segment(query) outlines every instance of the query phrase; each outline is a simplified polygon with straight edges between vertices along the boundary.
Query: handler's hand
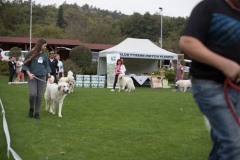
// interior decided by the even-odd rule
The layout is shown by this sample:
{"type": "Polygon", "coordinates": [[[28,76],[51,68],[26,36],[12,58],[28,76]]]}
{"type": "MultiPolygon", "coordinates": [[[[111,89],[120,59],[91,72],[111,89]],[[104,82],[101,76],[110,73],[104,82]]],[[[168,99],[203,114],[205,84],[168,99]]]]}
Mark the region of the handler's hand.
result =
{"type": "Polygon", "coordinates": [[[230,78],[232,81],[237,83],[240,82],[240,65],[235,62],[231,60],[227,60],[222,66],[221,68],[222,72],[226,75],[226,77],[230,78]]]}
{"type": "Polygon", "coordinates": [[[30,80],[34,79],[35,75],[34,77],[34,74],[30,74],[28,75],[30,80]]]}

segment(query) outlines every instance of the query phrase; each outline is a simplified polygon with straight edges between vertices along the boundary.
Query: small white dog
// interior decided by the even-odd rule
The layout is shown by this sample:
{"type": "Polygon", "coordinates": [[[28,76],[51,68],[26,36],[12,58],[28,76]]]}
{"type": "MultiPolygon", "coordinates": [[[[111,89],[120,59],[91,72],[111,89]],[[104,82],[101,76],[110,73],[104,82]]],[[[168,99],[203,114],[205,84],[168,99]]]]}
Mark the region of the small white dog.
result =
{"type": "Polygon", "coordinates": [[[136,89],[135,88],[133,81],[131,77],[128,77],[122,74],[121,73],[118,77],[119,86],[119,90],[118,92],[122,91],[120,90],[125,90],[126,92],[130,92],[136,89]],[[125,89],[126,87],[126,91],[125,89]]]}
{"type": "Polygon", "coordinates": [[[56,108],[57,103],[59,105],[58,110],[58,116],[61,117],[62,117],[62,108],[64,99],[66,95],[67,94],[69,93],[69,89],[68,87],[69,85],[65,82],[60,82],[57,84],[51,82],[54,82],[54,78],[52,75],[51,78],[48,79],[45,94],[44,92],[44,96],[46,103],[46,111],[48,111],[53,114],[55,114],[56,108]]]}
{"type": "Polygon", "coordinates": [[[187,88],[193,86],[191,84],[191,80],[178,80],[175,84],[175,86],[180,88],[181,91],[185,93],[187,89],[187,88]]]}
{"type": "Polygon", "coordinates": [[[75,80],[73,74],[73,72],[72,71],[68,71],[67,77],[61,77],[59,80],[59,82],[65,82],[69,84],[69,88],[70,92],[74,92],[73,91],[75,84],[75,80]]]}

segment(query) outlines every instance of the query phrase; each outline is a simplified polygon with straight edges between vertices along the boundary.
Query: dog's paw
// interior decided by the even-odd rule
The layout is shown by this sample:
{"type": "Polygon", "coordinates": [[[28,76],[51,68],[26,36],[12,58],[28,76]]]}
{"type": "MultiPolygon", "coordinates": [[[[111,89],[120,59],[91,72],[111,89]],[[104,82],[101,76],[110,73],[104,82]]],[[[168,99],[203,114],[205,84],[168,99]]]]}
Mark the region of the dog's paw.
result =
{"type": "Polygon", "coordinates": [[[58,117],[62,118],[62,116],[63,115],[59,114],[58,117]]]}
{"type": "Polygon", "coordinates": [[[54,113],[56,112],[51,109],[48,111],[53,114],[56,114],[54,113]]]}

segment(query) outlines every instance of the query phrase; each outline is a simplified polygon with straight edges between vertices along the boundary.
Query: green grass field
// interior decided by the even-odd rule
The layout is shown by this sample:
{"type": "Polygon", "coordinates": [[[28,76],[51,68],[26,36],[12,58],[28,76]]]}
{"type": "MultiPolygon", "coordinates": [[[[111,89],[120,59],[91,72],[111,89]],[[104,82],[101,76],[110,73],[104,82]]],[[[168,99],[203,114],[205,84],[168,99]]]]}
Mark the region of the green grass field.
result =
{"type": "MultiPolygon", "coordinates": [[[[75,88],[74,92],[70,94],[65,98],[63,108],[63,118],[60,118],[45,111],[45,103],[43,98],[42,108],[40,113],[41,119],[37,120],[28,118],[28,92],[27,85],[7,85],[8,77],[4,76],[0,76],[0,97],[5,109],[11,140],[11,146],[20,156],[24,160],[206,160],[211,146],[210,139],[201,114],[195,104],[190,90],[184,94],[180,92],[172,92],[171,89],[154,89],[146,87],[139,87],[133,92],[129,93],[121,92],[110,92],[110,89],[102,88],[75,88]]],[[[3,160],[7,159],[6,152],[6,139],[3,130],[2,115],[0,118],[0,159],[3,160]]]]}

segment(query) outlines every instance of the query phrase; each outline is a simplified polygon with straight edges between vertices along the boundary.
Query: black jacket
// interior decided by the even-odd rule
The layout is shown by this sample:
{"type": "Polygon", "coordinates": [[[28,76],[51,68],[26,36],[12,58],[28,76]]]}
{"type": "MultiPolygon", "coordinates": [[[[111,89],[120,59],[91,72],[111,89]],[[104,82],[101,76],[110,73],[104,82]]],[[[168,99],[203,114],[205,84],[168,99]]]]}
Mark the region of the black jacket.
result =
{"type": "Polygon", "coordinates": [[[15,73],[16,71],[16,63],[11,61],[8,61],[8,64],[10,73],[15,73]]]}
{"type": "Polygon", "coordinates": [[[55,74],[58,73],[59,69],[57,63],[58,65],[58,60],[57,59],[53,59],[53,60],[52,62],[49,58],[49,63],[51,71],[51,74],[55,74]]]}

